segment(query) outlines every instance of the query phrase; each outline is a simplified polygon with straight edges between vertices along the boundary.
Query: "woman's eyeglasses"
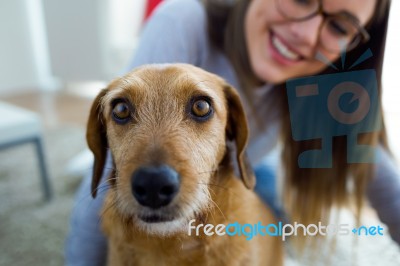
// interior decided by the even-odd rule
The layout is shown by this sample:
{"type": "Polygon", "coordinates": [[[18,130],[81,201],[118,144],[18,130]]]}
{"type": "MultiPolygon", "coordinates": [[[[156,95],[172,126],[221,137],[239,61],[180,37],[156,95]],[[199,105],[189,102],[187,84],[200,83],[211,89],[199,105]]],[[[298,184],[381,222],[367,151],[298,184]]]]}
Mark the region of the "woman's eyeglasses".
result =
{"type": "Polygon", "coordinates": [[[319,42],[326,50],[334,53],[341,52],[343,49],[350,50],[357,46],[360,42],[364,42],[368,41],[370,37],[367,31],[360,24],[359,20],[350,13],[343,11],[335,14],[331,14],[324,11],[322,7],[322,0],[276,0],[278,9],[282,16],[292,21],[304,21],[312,18],[318,15],[322,15],[324,20],[320,28],[319,35],[319,42]]]}

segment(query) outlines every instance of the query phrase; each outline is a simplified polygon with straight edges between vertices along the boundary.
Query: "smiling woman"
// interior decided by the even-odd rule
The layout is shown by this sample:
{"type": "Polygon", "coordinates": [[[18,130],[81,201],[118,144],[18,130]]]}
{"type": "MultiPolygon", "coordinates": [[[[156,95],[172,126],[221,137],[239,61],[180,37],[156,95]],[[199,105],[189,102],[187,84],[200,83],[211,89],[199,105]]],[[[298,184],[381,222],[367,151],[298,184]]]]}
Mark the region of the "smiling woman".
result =
{"type": "Polygon", "coordinates": [[[259,0],[252,0],[245,17],[245,37],[251,66],[257,76],[262,80],[274,83],[280,83],[289,78],[317,73],[327,66],[313,57],[319,49],[331,62],[339,57],[342,45],[352,49],[362,40],[368,40],[368,34],[363,26],[371,19],[375,5],[375,0],[339,1],[331,1],[273,0],[265,1],[259,0]]]}

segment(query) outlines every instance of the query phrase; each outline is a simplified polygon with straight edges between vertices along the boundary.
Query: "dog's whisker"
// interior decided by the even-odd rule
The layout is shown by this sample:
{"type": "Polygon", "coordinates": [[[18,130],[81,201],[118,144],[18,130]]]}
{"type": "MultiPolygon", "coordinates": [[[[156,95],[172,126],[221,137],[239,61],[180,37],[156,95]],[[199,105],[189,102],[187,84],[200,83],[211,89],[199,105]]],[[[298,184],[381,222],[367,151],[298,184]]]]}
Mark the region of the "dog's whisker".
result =
{"type": "MultiPolygon", "coordinates": [[[[213,211],[210,211],[208,212],[211,217],[212,221],[212,223],[218,222],[217,221],[214,215],[213,211]]],[[[212,206],[214,205],[214,203],[210,201],[211,205],[210,209],[211,208],[212,210],[212,206]]],[[[208,221],[208,216],[207,219],[208,221]]]]}
{"type": "Polygon", "coordinates": [[[110,185],[105,185],[101,187],[97,190],[98,195],[104,194],[103,193],[108,191],[112,186],[110,185]]]}
{"type": "Polygon", "coordinates": [[[178,163],[176,163],[177,167],[181,167],[179,166],[184,165],[188,163],[190,161],[187,159],[183,159],[175,161],[178,163]]]}
{"type": "Polygon", "coordinates": [[[212,186],[212,188],[214,188],[225,189],[227,192],[236,197],[240,197],[241,195],[238,194],[234,191],[236,190],[230,189],[232,188],[222,186],[217,184],[210,183],[206,184],[212,186]]]}
{"type": "Polygon", "coordinates": [[[218,169],[214,169],[212,170],[206,171],[198,172],[198,174],[213,173],[218,172],[218,169]]]}
{"type": "MultiPolygon", "coordinates": [[[[96,189],[93,191],[96,191],[98,196],[104,192],[109,191],[107,190],[113,186],[107,182],[115,179],[116,180],[118,178],[108,178],[98,185],[96,189]]],[[[84,201],[89,197],[92,197],[92,192],[89,193],[85,195],[78,201],[77,205],[81,204],[84,201]]]]}
{"type": "Polygon", "coordinates": [[[101,189],[106,188],[110,188],[113,186],[107,182],[113,180],[116,180],[116,178],[110,178],[112,179],[108,179],[99,184],[95,190],[94,191],[94,192],[98,192],[101,189]]]}
{"type": "MultiPolygon", "coordinates": [[[[215,201],[210,198],[210,202],[218,209],[222,216],[223,216],[224,220],[226,220],[226,216],[224,214],[221,209],[215,201]]],[[[212,212],[211,213],[212,215],[212,212]]]]}
{"type": "MultiPolygon", "coordinates": [[[[76,204],[79,205],[85,202],[87,202],[87,198],[91,198],[92,196],[92,192],[89,193],[84,195],[79,199],[78,200],[76,204]]],[[[97,194],[98,195],[102,194],[104,192],[108,191],[108,189],[106,189],[111,187],[111,185],[107,184],[103,184],[105,185],[101,187],[101,188],[105,188],[103,190],[99,190],[100,186],[96,188],[97,194]],[[108,186],[110,187],[105,187],[108,186]]],[[[93,198],[92,200],[94,200],[93,198]]]]}
{"type": "MultiPolygon", "coordinates": [[[[77,204],[77,205],[81,204],[85,201],[86,201],[87,198],[91,198],[92,197],[92,193],[91,192],[87,194],[86,194],[81,198],[77,204]]],[[[108,188],[104,187],[102,187],[102,189],[97,191],[97,196],[101,195],[109,190],[108,188]]],[[[92,200],[94,200],[93,198],[92,200]]]]}
{"type": "Polygon", "coordinates": [[[114,168],[112,167],[105,167],[102,169],[110,170],[114,170],[114,168]]]}
{"type": "Polygon", "coordinates": [[[115,177],[111,177],[113,178],[108,178],[99,184],[98,187],[108,183],[108,182],[113,180],[117,180],[117,178],[115,177]]]}
{"type": "Polygon", "coordinates": [[[99,191],[107,188],[111,188],[113,186],[111,184],[105,183],[101,185],[96,188],[96,191],[99,192],[99,191]]]}
{"type": "Polygon", "coordinates": [[[97,223],[98,226],[101,222],[102,222],[104,218],[106,213],[110,210],[116,207],[117,205],[116,201],[115,203],[114,201],[113,203],[109,205],[106,209],[103,210],[99,216],[97,223]]]}
{"type": "Polygon", "coordinates": [[[230,190],[230,188],[222,186],[222,185],[215,184],[211,183],[207,183],[197,182],[197,184],[209,186],[211,186],[221,189],[230,190]]]}

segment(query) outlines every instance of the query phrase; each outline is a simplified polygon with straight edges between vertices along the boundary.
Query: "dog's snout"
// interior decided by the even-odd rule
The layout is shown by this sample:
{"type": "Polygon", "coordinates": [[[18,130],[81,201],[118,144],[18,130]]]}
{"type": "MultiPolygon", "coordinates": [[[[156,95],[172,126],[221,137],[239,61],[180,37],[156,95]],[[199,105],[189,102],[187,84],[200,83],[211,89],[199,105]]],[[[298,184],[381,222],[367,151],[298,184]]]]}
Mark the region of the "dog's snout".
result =
{"type": "Polygon", "coordinates": [[[173,199],[176,195],[179,190],[180,183],[180,179],[178,174],[175,170],[170,167],[166,165],[162,165],[155,167],[142,167],[136,170],[132,175],[132,191],[134,196],[139,203],[144,206],[150,207],[155,209],[164,206],[168,205],[173,199]]]}

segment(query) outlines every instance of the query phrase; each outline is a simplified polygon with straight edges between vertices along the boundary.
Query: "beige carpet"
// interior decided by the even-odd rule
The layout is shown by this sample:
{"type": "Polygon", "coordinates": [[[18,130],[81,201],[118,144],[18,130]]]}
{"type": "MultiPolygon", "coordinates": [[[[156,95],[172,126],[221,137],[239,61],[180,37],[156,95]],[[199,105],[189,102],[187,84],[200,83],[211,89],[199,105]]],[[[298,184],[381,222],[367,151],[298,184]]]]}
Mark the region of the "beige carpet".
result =
{"type": "Polygon", "coordinates": [[[53,200],[49,203],[45,203],[42,199],[42,194],[40,184],[40,179],[34,147],[32,144],[25,144],[0,151],[0,265],[63,265],[63,249],[65,235],[68,229],[68,221],[74,194],[81,180],[80,176],[66,176],[64,169],[67,162],[86,147],[84,136],[84,129],[64,127],[48,131],[45,135],[45,146],[47,158],[54,194],[53,200]]]}

